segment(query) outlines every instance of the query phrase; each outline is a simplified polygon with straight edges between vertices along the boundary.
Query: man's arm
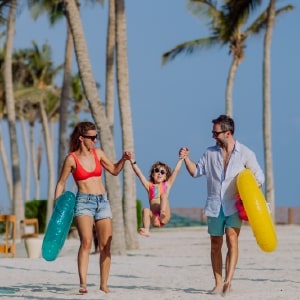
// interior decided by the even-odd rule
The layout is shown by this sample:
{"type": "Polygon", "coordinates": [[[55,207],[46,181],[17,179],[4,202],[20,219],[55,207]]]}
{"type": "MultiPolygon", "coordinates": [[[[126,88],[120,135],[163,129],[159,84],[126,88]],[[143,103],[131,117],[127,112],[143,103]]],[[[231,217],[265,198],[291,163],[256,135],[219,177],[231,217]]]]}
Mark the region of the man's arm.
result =
{"type": "Polygon", "coordinates": [[[195,162],[192,161],[189,157],[189,149],[186,147],[182,148],[181,148],[179,153],[179,157],[184,159],[185,165],[187,170],[193,178],[196,172],[196,166],[195,162]]]}

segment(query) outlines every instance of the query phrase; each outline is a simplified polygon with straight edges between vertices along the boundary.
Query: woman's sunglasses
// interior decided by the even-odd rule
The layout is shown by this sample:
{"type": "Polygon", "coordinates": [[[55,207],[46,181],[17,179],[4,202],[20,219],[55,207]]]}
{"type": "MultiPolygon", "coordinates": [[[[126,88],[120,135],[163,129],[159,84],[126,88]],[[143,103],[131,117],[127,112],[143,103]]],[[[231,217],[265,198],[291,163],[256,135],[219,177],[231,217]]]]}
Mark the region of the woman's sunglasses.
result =
{"type": "Polygon", "coordinates": [[[90,141],[95,141],[97,138],[97,134],[94,136],[82,135],[83,138],[86,138],[92,140],[90,141]]]}
{"type": "Polygon", "coordinates": [[[162,175],[166,174],[166,171],[163,169],[155,168],[154,171],[156,173],[160,173],[162,175]]]}

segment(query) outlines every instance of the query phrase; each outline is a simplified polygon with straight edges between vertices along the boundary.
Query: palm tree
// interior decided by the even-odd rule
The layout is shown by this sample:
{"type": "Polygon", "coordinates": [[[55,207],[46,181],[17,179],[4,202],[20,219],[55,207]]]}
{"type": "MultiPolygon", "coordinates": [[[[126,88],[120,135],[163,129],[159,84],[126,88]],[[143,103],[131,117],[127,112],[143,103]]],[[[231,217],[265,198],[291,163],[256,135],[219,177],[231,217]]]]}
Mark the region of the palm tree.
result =
{"type": "Polygon", "coordinates": [[[14,3],[10,0],[2,0],[0,3],[0,23],[5,23],[7,19],[6,12],[13,4],[14,6],[14,3]]]}
{"type": "MultiPolygon", "coordinates": [[[[70,102],[71,86],[71,71],[72,67],[73,45],[73,41],[71,32],[69,29],[67,23],[67,33],[65,49],[64,69],[64,73],[62,86],[61,93],[61,97],[59,109],[59,132],[58,155],[58,167],[57,169],[59,173],[68,149],[68,140],[67,131],[69,115],[69,111],[68,110],[70,102]]],[[[46,13],[48,17],[50,25],[53,26],[59,22],[60,20],[64,18],[64,8],[62,3],[55,0],[43,0],[39,1],[33,0],[28,0],[27,2],[30,9],[32,13],[33,18],[36,19],[43,14],[46,13]]]]}
{"type": "MultiPolygon", "coordinates": [[[[12,58],[13,82],[14,87],[14,91],[21,89],[25,86],[32,85],[32,80],[30,74],[26,66],[26,61],[28,57],[28,50],[27,49],[21,50],[14,51],[12,58]]],[[[16,106],[15,105],[16,112],[16,116],[18,119],[20,121],[23,135],[25,155],[25,165],[26,163],[25,172],[25,199],[28,200],[30,199],[30,186],[31,178],[30,174],[31,168],[35,173],[35,168],[30,167],[31,157],[35,158],[34,152],[29,151],[29,147],[27,134],[25,121],[23,117],[24,115],[24,109],[26,109],[23,102],[15,100],[16,106]]],[[[8,191],[9,189],[9,197],[12,202],[11,176],[7,172],[6,168],[4,168],[6,176],[8,191]]],[[[2,60],[2,56],[4,56],[4,50],[1,50],[0,66],[3,66],[4,58],[2,60]]],[[[6,117],[5,112],[1,106],[1,114],[6,117]]],[[[5,157],[5,148],[1,152],[1,156],[5,157]]],[[[2,103],[4,96],[1,90],[1,103],[2,103]]],[[[3,158],[3,164],[7,165],[7,160],[3,158]]],[[[1,75],[1,82],[3,82],[3,79],[1,75]]],[[[33,165],[36,160],[32,160],[33,165]]],[[[17,96],[14,94],[15,98],[17,96]]]]}
{"type": "Polygon", "coordinates": [[[19,123],[20,121],[22,131],[24,147],[25,157],[25,183],[25,192],[24,197],[25,195],[25,201],[29,201],[30,199],[30,193],[31,173],[31,159],[29,147],[30,147],[26,125],[26,123],[22,113],[18,112],[17,113],[19,123]]]}
{"type": "MultiPolygon", "coordinates": [[[[9,161],[7,157],[8,157],[4,143],[2,135],[3,130],[2,129],[2,121],[0,124],[0,154],[4,173],[7,187],[8,191],[10,207],[13,207],[13,187],[11,171],[9,161]]],[[[5,56],[4,49],[3,47],[0,51],[0,72],[1,70],[0,77],[0,119],[1,121],[4,117],[6,112],[5,104],[4,83],[3,74],[4,76],[4,62],[5,56]]]]}
{"type": "MultiPolygon", "coordinates": [[[[72,33],[77,61],[81,77],[82,84],[89,103],[92,115],[97,127],[101,130],[100,138],[103,149],[108,156],[114,162],[116,159],[115,149],[112,135],[101,100],[98,94],[97,87],[93,76],[84,34],[78,8],[74,0],[64,0],[63,2],[65,6],[67,19],[72,33]]],[[[123,222],[121,187],[119,177],[106,175],[106,183],[110,199],[112,204],[113,217],[113,232],[114,236],[113,240],[112,249],[113,254],[125,255],[126,251],[125,242],[125,238],[123,222]]]]}
{"type": "MultiPolygon", "coordinates": [[[[46,149],[46,155],[48,167],[48,191],[47,214],[47,221],[49,221],[52,213],[53,205],[54,177],[52,139],[49,128],[49,121],[57,116],[59,104],[59,89],[57,89],[53,83],[57,73],[61,70],[62,66],[54,67],[51,58],[51,47],[47,44],[42,45],[41,50],[37,44],[33,41],[33,48],[27,50],[25,67],[31,78],[31,79],[27,81],[32,82],[28,87],[25,82],[18,83],[18,88],[15,93],[17,102],[21,108],[19,109],[20,113],[24,114],[30,122],[30,126],[34,125],[35,118],[39,118],[42,124],[46,149]]],[[[33,157],[32,162],[37,158],[33,157]]],[[[38,164],[35,165],[37,168],[38,164]]]]}
{"type": "Polygon", "coordinates": [[[2,123],[0,123],[0,154],[2,163],[7,187],[8,191],[10,207],[13,207],[13,188],[12,179],[9,162],[4,144],[3,138],[2,135],[2,123]]]}
{"type": "Polygon", "coordinates": [[[109,0],[109,12],[107,32],[106,53],[106,77],[105,92],[106,114],[112,134],[114,135],[114,79],[115,81],[114,74],[115,42],[115,27],[116,23],[115,16],[115,0],[109,0]]]}
{"type": "MultiPolygon", "coordinates": [[[[16,12],[17,0],[11,0],[10,5],[10,9],[9,18],[7,24],[7,32],[5,50],[4,71],[3,75],[4,81],[4,87],[6,104],[8,124],[10,140],[11,158],[12,163],[13,191],[13,212],[16,216],[17,221],[18,223],[23,219],[25,214],[21,180],[20,165],[17,136],[16,123],[15,103],[14,99],[13,88],[12,63],[13,43],[14,34],[15,30],[15,16],[16,12]]],[[[20,229],[18,225],[17,227],[16,235],[18,239],[20,236],[20,229]]]]}
{"type": "MultiPolygon", "coordinates": [[[[273,163],[272,155],[271,128],[271,93],[270,89],[271,73],[271,62],[270,56],[271,48],[272,32],[275,21],[275,0],[270,0],[268,11],[268,16],[267,25],[264,42],[263,74],[263,126],[264,146],[265,166],[266,180],[265,187],[266,199],[270,204],[272,212],[275,212],[275,197],[274,186],[273,163]]],[[[275,213],[272,217],[275,218],[275,213]]]]}
{"type": "MultiPolygon", "coordinates": [[[[128,72],[127,45],[127,40],[125,6],[125,0],[115,0],[116,24],[116,52],[117,74],[117,84],[119,104],[121,119],[122,136],[123,150],[128,149],[134,150],[133,132],[131,113],[131,108],[129,95],[128,72]]],[[[124,190],[124,209],[126,244],[128,249],[138,249],[138,243],[136,231],[137,225],[136,202],[136,190],[135,175],[132,171],[131,165],[125,165],[123,174],[124,182],[123,188],[124,190]]]]}
{"type": "MultiPolygon", "coordinates": [[[[271,133],[271,93],[270,89],[271,75],[271,55],[270,57],[271,47],[272,33],[275,21],[275,18],[279,13],[295,9],[292,5],[288,5],[276,10],[275,7],[276,0],[270,0],[269,4],[265,12],[266,16],[265,26],[266,26],[264,45],[263,75],[263,126],[265,169],[266,177],[265,192],[267,200],[270,204],[274,219],[275,207],[275,201],[274,182],[273,167],[271,133]]],[[[232,0],[229,4],[228,17],[231,21],[231,27],[228,29],[233,31],[236,25],[244,16],[249,14],[249,11],[255,9],[256,5],[260,4],[262,0],[244,0],[242,5],[237,5],[236,1],[232,0]]]]}
{"type": "Polygon", "coordinates": [[[228,25],[226,29],[227,35],[231,36],[238,26],[239,23],[243,23],[243,20],[248,19],[248,16],[253,12],[262,4],[262,0],[238,0],[240,1],[232,0],[228,0],[224,6],[224,10],[226,15],[226,17],[228,20],[228,25]]]}
{"type": "MultiPolygon", "coordinates": [[[[259,33],[266,27],[267,17],[267,8],[244,30],[241,29],[247,23],[249,15],[248,13],[244,13],[243,18],[239,18],[232,30],[232,15],[239,15],[232,8],[235,2],[227,1],[219,8],[215,4],[216,2],[212,0],[189,0],[189,9],[193,12],[191,13],[201,16],[204,12],[204,15],[211,19],[210,26],[211,35],[210,36],[186,42],[178,45],[169,51],[163,54],[162,61],[164,63],[172,60],[178,55],[183,53],[190,54],[196,51],[219,45],[223,46],[228,45],[230,50],[229,53],[232,54],[232,62],[228,73],[225,98],[226,106],[225,112],[229,115],[233,115],[232,102],[232,95],[233,85],[237,69],[244,58],[245,54],[245,42],[248,37],[259,33]]],[[[276,11],[276,16],[284,11],[289,10],[289,6],[286,6],[276,11]]],[[[237,2],[237,7],[240,7],[239,5],[240,1],[237,2]]],[[[257,5],[261,2],[258,0],[257,5]]]]}
{"type": "Polygon", "coordinates": [[[73,121],[72,124],[78,123],[80,120],[80,112],[90,113],[89,105],[84,92],[81,81],[79,73],[77,73],[71,76],[71,90],[72,106],[71,110],[73,113],[71,116],[73,121]]]}
{"type": "Polygon", "coordinates": [[[71,83],[72,77],[71,72],[72,68],[73,52],[74,49],[73,44],[73,38],[70,30],[67,25],[67,36],[65,48],[65,54],[64,71],[62,89],[61,94],[61,98],[59,112],[59,133],[58,156],[58,165],[57,169],[59,173],[60,172],[63,162],[68,151],[68,126],[69,108],[71,92],[71,83]]]}
{"type": "Polygon", "coordinates": [[[51,217],[53,209],[54,201],[54,179],[53,158],[53,153],[51,145],[53,144],[53,140],[51,137],[49,130],[49,123],[46,111],[44,104],[44,99],[41,99],[39,103],[40,112],[43,130],[45,142],[47,159],[48,169],[48,194],[47,205],[46,224],[49,224],[51,217]]]}

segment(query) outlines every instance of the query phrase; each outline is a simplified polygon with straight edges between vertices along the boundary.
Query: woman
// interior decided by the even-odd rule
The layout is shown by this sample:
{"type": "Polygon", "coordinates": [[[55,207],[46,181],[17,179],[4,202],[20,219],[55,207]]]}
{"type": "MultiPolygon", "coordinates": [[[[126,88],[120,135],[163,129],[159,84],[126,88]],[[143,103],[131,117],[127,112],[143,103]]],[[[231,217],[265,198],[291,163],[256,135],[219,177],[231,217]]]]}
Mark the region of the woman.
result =
{"type": "Polygon", "coordinates": [[[96,231],[99,242],[100,258],[100,290],[106,293],[110,292],[107,284],[109,275],[111,260],[110,248],[112,236],[112,215],[110,205],[102,180],[102,167],[114,176],[118,175],[123,168],[125,161],[129,159],[129,152],[124,152],[121,159],[115,163],[111,162],[100,148],[95,148],[95,144],[97,140],[97,133],[95,124],[88,122],[81,122],[76,125],[70,138],[70,153],[66,158],[62,167],[61,173],[55,189],[55,200],[63,193],[68,176],[72,173],[78,189],[74,211],[74,215],[80,239],[80,245],[77,258],[80,283],[79,293],[83,294],[88,292],[87,287],[87,275],[89,256],[93,240],[93,225],[95,224],[96,231]]]}

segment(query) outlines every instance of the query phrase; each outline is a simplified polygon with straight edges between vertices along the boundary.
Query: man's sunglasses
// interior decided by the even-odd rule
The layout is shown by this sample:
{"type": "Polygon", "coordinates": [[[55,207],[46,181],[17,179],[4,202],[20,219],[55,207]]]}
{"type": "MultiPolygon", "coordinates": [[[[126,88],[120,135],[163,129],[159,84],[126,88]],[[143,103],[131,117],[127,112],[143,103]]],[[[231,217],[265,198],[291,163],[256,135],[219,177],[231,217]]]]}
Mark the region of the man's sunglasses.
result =
{"type": "Polygon", "coordinates": [[[218,134],[224,133],[227,131],[222,131],[216,132],[218,131],[212,131],[212,134],[214,137],[218,137],[220,135],[218,134]]]}
{"type": "Polygon", "coordinates": [[[156,173],[160,173],[162,175],[166,174],[166,171],[163,169],[155,168],[154,171],[156,173]]]}
{"type": "Polygon", "coordinates": [[[97,134],[93,136],[83,135],[81,136],[84,138],[90,139],[91,141],[95,141],[97,138],[97,134]]]}

